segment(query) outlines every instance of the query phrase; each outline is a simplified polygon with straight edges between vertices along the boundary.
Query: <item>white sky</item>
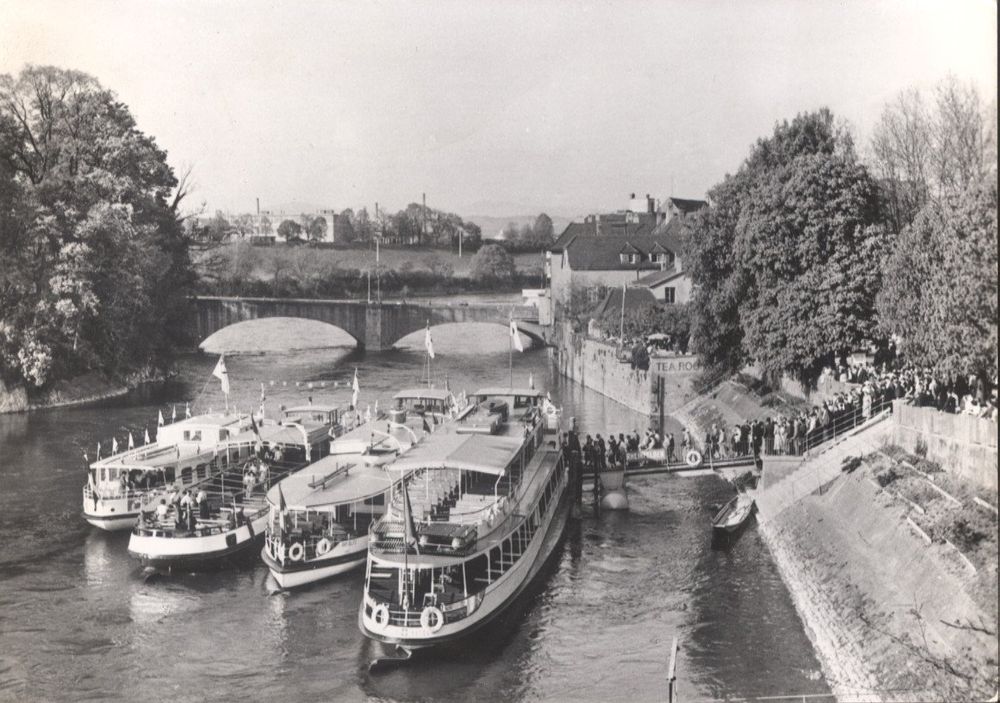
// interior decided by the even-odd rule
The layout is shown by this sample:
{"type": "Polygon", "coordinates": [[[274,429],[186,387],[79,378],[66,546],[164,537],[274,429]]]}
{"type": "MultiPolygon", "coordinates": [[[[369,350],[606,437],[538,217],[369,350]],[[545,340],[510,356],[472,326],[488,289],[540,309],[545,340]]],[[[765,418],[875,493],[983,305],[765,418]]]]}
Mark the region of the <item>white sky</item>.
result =
{"type": "Polygon", "coordinates": [[[194,197],[214,209],[252,210],[258,195],[264,208],[295,200],[339,208],[381,203],[397,210],[427,192],[428,204],[468,215],[578,214],[623,207],[629,192],[698,197],[740,163],[754,140],[769,133],[775,122],[824,105],[851,123],[863,143],[885,102],[906,86],[930,87],[950,71],[993,99],[997,78],[997,5],[991,0],[873,0],[521,2],[333,2],[145,0],[128,2],[0,0],[0,73],[16,73],[26,63],[51,64],[90,72],[129,105],[142,130],[153,135],[176,168],[192,164],[198,189],[194,197]]]}

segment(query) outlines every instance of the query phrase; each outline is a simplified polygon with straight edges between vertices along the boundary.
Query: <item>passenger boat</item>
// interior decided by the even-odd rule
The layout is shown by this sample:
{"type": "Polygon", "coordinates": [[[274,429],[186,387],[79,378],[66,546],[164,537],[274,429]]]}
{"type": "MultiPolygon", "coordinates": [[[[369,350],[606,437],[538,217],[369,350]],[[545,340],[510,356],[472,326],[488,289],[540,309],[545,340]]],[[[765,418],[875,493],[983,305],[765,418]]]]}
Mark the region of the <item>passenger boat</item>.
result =
{"type": "Polygon", "coordinates": [[[167,487],[174,486],[189,489],[208,481],[229,467],[230,461],[238,461],[242,458],[234,454],[219,454],[218,448],[231,437],[249,428],[248,418],[232,414],[202,414],[160,427],[155,442],[96,460],[89,465],[87,481],[83,488],[83,516],[91,525],[108,531],[130,529],[134,526],[143,506],[166,493],[167,487]]]}
{"type": "Polygon", "coordinates": [[[745,493],[740,493],[733,498],[717,513],[712,522],[714,531],[721,533],[732,533],[740,529],[754,512],[755,508],[755,501],[751,496],[745,493]]]}
{"type": "Polygon", "coordinates": [[[462,414],[468,404],[443,389],[417,388],[398,392],[387,417],[349,432],[332,442],[329,456],[286,478],[267,493],[270,511],[262,557],[278,585],[283,588],[298,587],[344,573],[363,564],[366,557],[370,524],[384,513],[390,496],[392,481],[385,467],[431,433],[462,414]]]}
{"type": "Polygon", "coordinates": [[[370,638],[408,652],[459,640],[496,619],[508,609],[533,580],[556,547],[564,531],[573,492],[568,488],[569,470],[557,438],[558,414],[538,391],[525,389],[489,388],[474,393],[474,406],[468,413],[411,449],[389,468],[400,477],[385,515],[371,527],[363,599],[359,612],[359,629],[370,638]]]}
{"type": "Polygon", "coordinates": [[[250,417],[250,428],[222,443],[218,453],[239,459],[229,461],[225,470],[198,488],[202,502],[183,511],[181,504],[161,498],[166,508],[149,504],[142,512],[129,540],[128,551],[144,565],[161,569],[200,570],[232,562],[245,553],[256,553],[263,541],[268,515],[267,490],[277,481],[327,454],[331,434],[342,433],[346,426],[338,406],[310,405],[285,410],[279,422],[262,421],[259,425],[250,417]]]}

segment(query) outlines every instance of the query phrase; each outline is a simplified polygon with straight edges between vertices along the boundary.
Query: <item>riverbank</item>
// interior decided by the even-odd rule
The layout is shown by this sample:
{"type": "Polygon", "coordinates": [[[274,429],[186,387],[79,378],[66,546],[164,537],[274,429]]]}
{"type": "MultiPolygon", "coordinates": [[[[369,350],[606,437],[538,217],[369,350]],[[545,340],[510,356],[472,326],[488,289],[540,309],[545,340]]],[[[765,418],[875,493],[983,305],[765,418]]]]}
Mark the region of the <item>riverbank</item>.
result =
{"type": "Polygon", "coordinates": [[[921,505],[904,496],[914,491],[897,481],[894,459],[879,452],[854,461],[856,470],[843,473],[814,493],[804,496],[774,516],[762,514],[759,526],[823,665],[826,678],[840,701],[869,701],[986,700],[997,693],[997,592],[996,515],[972,502],[955,504],[931,488],[921,505]],[[956,547],[956,531],[986,542],[975,547],[956,547]]]}
{"type": "Polygon", "coordinates": [[[27,412],[63,407],[86,405],[124,396],[140,386],[150,383],[165,382],[172,374],[159,369],[148,368],[132,373],[117,381],[108,378],[102,374],[93,372],[71,379],[57,381],[44,389],[36,392],[29,392],[22,384],[5,384],[0,381],[0,414],[27,412]]]}

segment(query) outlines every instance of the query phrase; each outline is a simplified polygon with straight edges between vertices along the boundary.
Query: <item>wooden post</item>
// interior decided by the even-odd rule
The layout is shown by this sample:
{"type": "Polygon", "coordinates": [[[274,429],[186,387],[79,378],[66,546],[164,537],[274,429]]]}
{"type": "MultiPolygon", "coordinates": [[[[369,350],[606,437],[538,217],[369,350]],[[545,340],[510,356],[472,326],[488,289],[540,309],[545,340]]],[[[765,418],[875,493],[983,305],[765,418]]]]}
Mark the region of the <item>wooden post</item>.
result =
{"type": "Polygon", "coordinates": [[[675,636],[672,641],[670,661],[667,674],[668,692],[667,699],[668,703],[677,703],[676,684],[676,657],[678,649],[678,638],[675,636]]]}

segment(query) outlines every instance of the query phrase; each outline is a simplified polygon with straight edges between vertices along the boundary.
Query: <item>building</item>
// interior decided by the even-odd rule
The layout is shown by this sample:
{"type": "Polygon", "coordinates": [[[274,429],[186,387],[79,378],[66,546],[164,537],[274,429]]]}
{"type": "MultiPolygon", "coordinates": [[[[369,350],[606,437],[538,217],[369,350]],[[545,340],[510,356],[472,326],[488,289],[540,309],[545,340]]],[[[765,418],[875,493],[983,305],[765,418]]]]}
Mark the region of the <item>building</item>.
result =
{"type": "Polygon", "coordinates": [[[669,210],[663,210],[648,194],[644,202],[635,198],[633,194],[627,211],[603,215],[590,215],[582,222],[569,224],[547,253],[547,269],[554,307],[569,305],[575,292],[584,294],[595,304],[601,301],[608,289],[625,286],[647,288],[657,300],[670,304],[689,302],[691,295],[691,280],[685,273],[681,259],[681,236],[686,225],[685,215],[707,205],[702,201],[667,199],[669,210]]]}
{"type": "Polygon", "coordinates": [[[291,212],[263,210],[243,216],[249,218],[251,231],[250,236],[256,239],[274,242],[283,242],[287,240],[278,234],[278,228],[286,219],[298,223],[302,229],[301,239],[306,240],[310,239],[307,229],[315,221],[320,220],[323,227],[322,236],[312,237],[316,241],[332,243],[336,241],[335,224],[336,212],[328,207],[309,212],[291,212]]]}

